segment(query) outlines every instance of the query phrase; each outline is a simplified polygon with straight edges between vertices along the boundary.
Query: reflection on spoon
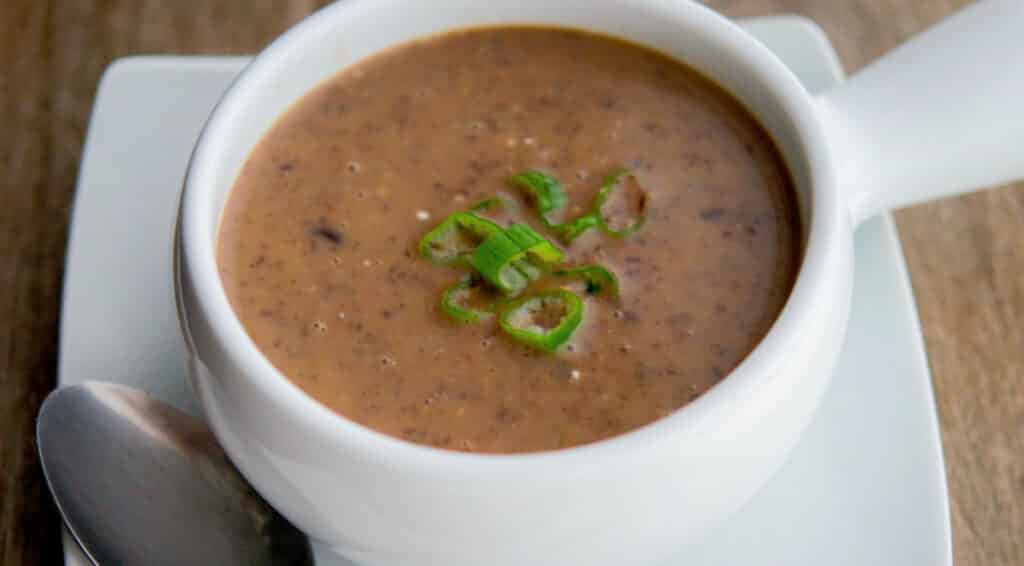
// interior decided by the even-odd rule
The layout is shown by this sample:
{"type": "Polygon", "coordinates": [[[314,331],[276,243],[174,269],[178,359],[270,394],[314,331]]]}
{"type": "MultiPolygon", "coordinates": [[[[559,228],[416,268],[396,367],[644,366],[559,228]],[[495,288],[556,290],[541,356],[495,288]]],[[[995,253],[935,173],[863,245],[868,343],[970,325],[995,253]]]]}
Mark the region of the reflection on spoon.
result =
{"type": "Polygon", "coordinates": [[[105,566],[118,564],[162,566],[198,565],[311,566],[314,562],[308,539],[262,500],[228,460],[208,429],[198,420],[139,391],[123,386],[93,382],[58,389],[45,400],[37,421],[37,439],[43,471],[67,527],[94,564],[105,566]]]}

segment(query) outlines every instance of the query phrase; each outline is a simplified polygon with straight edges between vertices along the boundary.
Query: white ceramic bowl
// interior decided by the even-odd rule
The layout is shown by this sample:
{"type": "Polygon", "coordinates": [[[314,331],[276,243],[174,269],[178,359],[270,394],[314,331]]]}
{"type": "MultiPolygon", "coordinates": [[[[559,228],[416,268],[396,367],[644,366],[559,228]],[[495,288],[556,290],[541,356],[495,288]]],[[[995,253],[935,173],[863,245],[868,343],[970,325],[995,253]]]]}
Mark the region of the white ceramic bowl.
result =
{"type": "Polygon", "coordinates": [[[863,72],[835,92],[813,99],[779,60],[737,26],[703,6],[684,0],[347,0],[328,7],[299,24],[260,54],[225,94],[200,137],[189,168],[176,241],[177,298],[190,353],[190,377],[215,434],[244,475],[283,514],[314,537],[363,565],[593,566],[655,563],[737,510],[779,468],[813,416],[829,382],[845,330],[851,294],[852,232],[858,220],[884,208],[1024,176],[1024,162],[1013,154],[1024,144],[1024,123],[1007,119],[1024,93],[1021,74],[999,71],[1022,68],[1024,5],[1014,0],[994,0],[974,7],[863,72]],[[792,296],[764,341],[721,383],[675,414],[631,433],[573,449],[521,455],[472,455],[419,446],[379,434],[326,409],[289,382],[261,355],[233,313],[217,274],[215,244],[222,207],[248,153],[277,118],[307,91],[363,57],[410,39],[463,27],[526,22],[585,28],[648,45],[688,63],[727,88],[758,116],[779,144],[796,181],[805,228],[805,257],[792,296]],[[988,61],[995,52],[1002,58],[998,66],[988,61]]]}

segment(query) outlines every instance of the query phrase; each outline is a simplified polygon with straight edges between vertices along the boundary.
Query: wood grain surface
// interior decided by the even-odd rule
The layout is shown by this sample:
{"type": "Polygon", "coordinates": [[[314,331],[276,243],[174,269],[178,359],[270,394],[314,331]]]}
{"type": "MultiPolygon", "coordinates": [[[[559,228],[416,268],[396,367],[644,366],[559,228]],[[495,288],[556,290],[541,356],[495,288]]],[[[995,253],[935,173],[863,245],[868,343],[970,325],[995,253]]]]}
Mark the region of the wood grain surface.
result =
{"type": "MultiPolygon", "coordinates": [[[[55,383],[60,297],[68,222],[83,139],[98,80],[103,69],[118,56],[147,53],[207,54],[252,53],[323,2],[312,0],[72,0],[3,0],[0,10],[0,212],[0,566],[61,565],[58,517],[45,491],[33,442],[34,419],[40,403],[55,383]]],[[[896,214],[913,280],[935,382],[951,493],[955,556],[959,566],[1024,566],[1024,311],[1024,186],[1019,185],[907,209],[896,214]]],[[[713,0],[710,5],[734,17],[786,12],[802,13],[820,23],[832,39],[848,71],[853,72],[967,2],[956,0],[713,0]]]]}

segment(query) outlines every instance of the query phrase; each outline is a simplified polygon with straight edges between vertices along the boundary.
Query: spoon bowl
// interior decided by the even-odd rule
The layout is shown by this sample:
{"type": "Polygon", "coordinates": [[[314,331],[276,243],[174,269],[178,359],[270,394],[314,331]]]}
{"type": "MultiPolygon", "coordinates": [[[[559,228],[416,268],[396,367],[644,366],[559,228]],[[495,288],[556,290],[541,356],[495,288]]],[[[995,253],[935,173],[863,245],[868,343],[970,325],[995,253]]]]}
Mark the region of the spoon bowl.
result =
{"type": "Polygon", "coordinates": [[[67,527],[92,562],[99,566],[118,564],[146,564],[152,566],[179,566],[183,564],[243,564],[257,566],[311,566],[314,562],[309,539],[261,499],[226,457],[211,433],[200,421],[137,390],[117,385],[92,382],[57,389],[45,400],[37,420],[37,441],[44,475],[67,527]]]}

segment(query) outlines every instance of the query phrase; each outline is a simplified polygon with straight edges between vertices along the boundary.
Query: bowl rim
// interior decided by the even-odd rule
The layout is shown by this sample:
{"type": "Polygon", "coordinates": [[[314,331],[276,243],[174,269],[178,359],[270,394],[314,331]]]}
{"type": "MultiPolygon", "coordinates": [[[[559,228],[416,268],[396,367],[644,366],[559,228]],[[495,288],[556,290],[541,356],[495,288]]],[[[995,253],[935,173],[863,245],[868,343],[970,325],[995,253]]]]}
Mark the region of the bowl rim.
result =
{"type": "Polygon", "coordinates": [[[245,375],[249,383],[308,430],[344,448],[367,450],[398,465],[412,465],[426,472],[480,474],[510,474],[572,467],[625,457],[635,452],[663,446],[682,432],[719,423],[738,407],[770,392],[764,377],[791,365],[787,355],[805,332],[801,326],[835,291],[829,258],[853,239],[847,205],[838,193],[834,166],[825,133],[816,113],[814,101],[791,71],[766,47],[733,22],[707,7],[688,0],[664,4],[655,0],[631,0],[620,2],[626,10],[629,4],[656,5],[682,22],[700,26],[716,48],[746,63],[764,89],[777,97],[799,138],[808,176],[808,203],[804,209],[805,239],[803,258],[788,300],[765,336],[733,371],[702,395],[671,414],[636,429],[603,440],[557,450],[514,453],[469,453],[417,444],[381,433],[335,412],[311,397],[273,366],[253,342],[235,314],[221,282],[216,259],[216,241],[222,210],[214,213],[215,162],[231,130],[227,115],[244,103],[244,90],[271,66],[273,60],[310,42],[305,38],[315,36],[352,11],[364,9],[375,0],[348,0],[326,6],[292,27],[257,55],[223,94],[200,133],[188,165],[179,213],[179,228],[175,243],[180,273],[174,288],[182,307],[181,320],[186,337],[191,334],[187,301],[181,300],[183,280],[187,278],[194,300],[232,365],[245,375]],[[211,217],[218,219],[209,227],[211,217]]]}

